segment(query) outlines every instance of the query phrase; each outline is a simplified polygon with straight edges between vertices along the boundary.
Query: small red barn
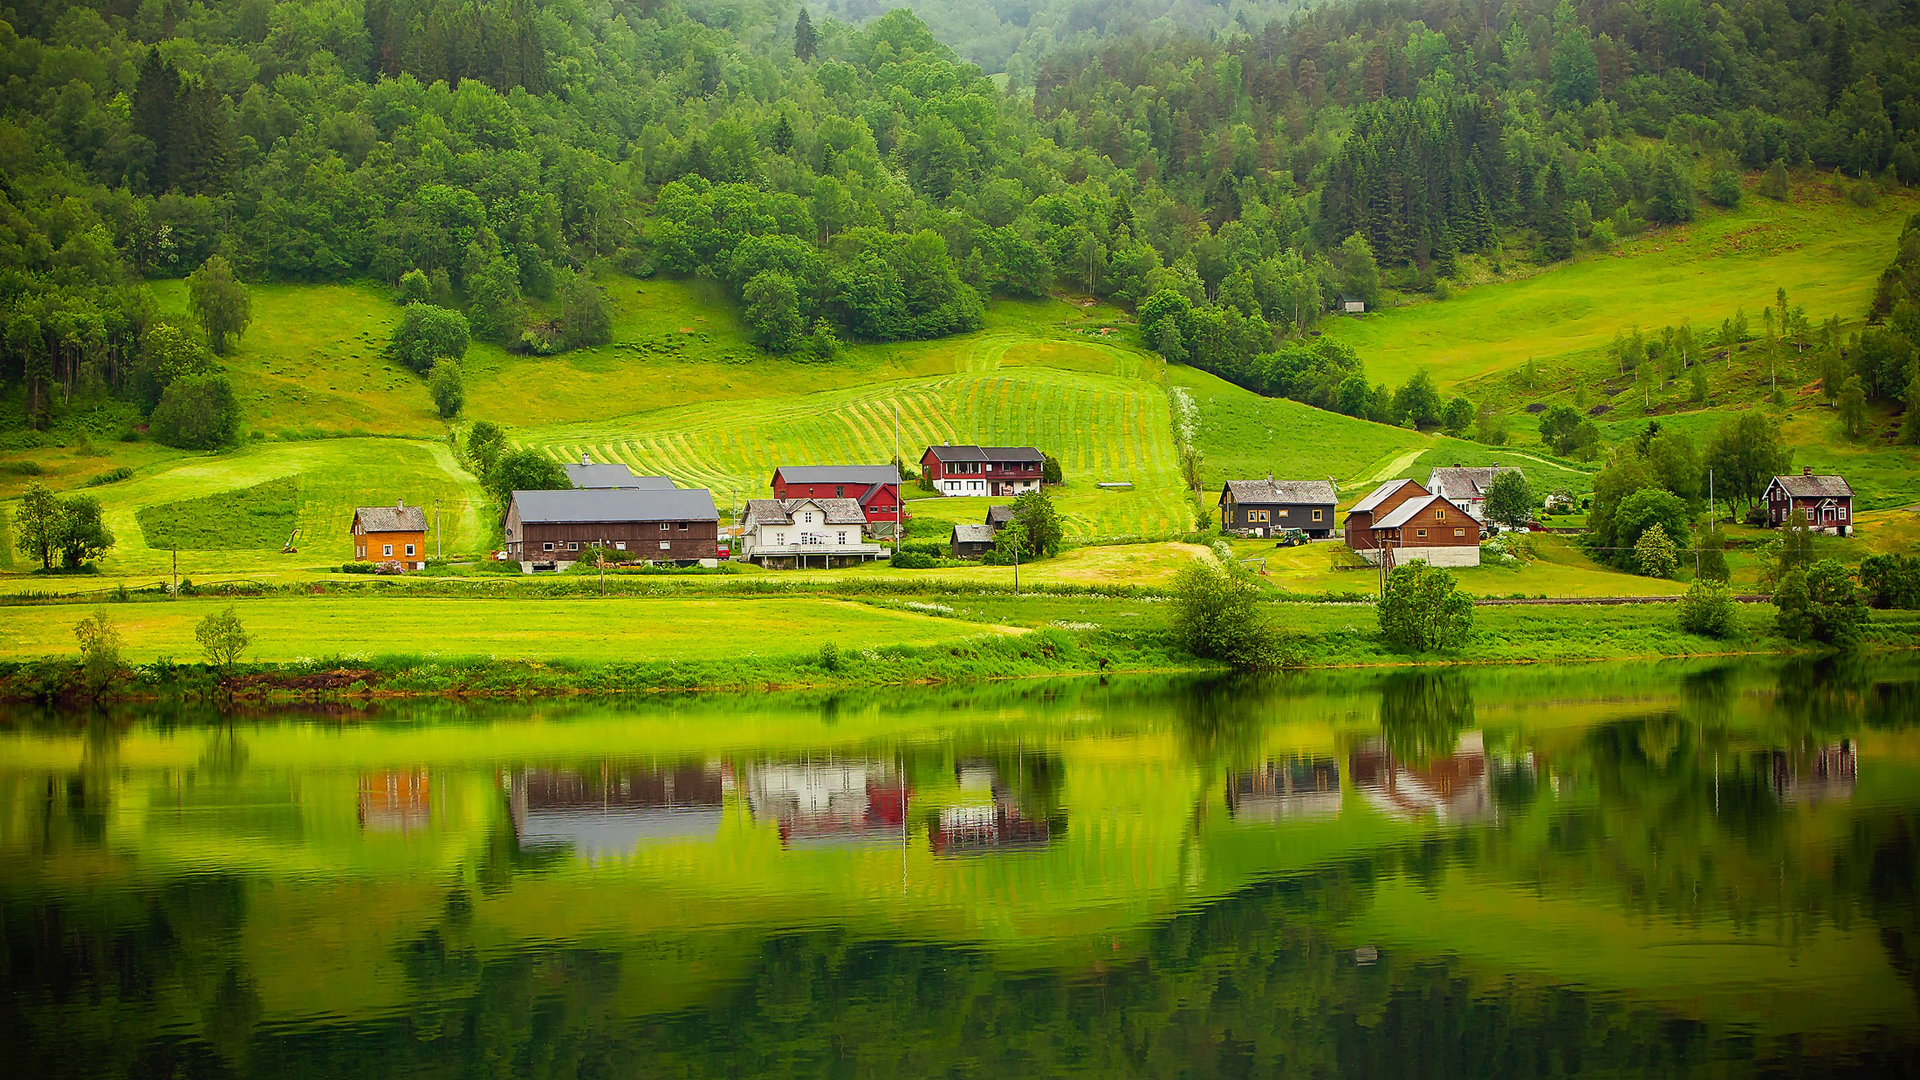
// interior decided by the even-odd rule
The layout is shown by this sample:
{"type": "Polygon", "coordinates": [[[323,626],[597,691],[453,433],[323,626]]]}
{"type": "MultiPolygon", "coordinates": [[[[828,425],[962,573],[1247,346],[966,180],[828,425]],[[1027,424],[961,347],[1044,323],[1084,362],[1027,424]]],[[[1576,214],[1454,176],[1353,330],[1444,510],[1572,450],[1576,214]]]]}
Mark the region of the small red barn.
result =
{"type": "Polygon", "coordinates": [[[1841,536],[1851,535],[1853,491],[1840,475],[1816,475],[1806,466],[1801,475],[1776,475],[1762,496],[1768,508],[1769,523],[1776,528],[1785,525],[1796,513],[1808,528],[1841,536]]]}
{"type": "Polygon", "coordinates": [[[896,466],[890,465],[850,465],[782,466],[775,470],[771,484],[774,498],[781,501],[809,498],[850,498],[860,505],[869,526],[882,523],[897,524],[910,515],[904,512],[900,494],[901,479],[896,466]]]}

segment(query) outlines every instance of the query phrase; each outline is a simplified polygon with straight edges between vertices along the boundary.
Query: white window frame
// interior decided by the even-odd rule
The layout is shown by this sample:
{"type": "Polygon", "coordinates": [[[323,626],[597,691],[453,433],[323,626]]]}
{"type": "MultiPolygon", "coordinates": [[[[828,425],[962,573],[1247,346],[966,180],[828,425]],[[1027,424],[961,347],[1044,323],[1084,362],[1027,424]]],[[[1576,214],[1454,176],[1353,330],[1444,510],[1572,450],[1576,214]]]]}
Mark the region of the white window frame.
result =
{"type": "Polygon", "coordinates": [[[554,550],[554,543],[550,542],[544,542],[542,546],[543,551],[550,552],[554,550]]]}
{"type": "Polygon", "coordinates": [[[671,550],[671,540],[659,540],[659,546],[660,550],[671,550]]]}
{"type": "Polygon", "coordinates": [[[383,557],[391,557],[393,553],[393,548],[391,544],[385,544],[383,547],[383,557]]]}
{"type": "Polygon", "coordinates": [[[405,552],[406,556],[411,557],[415,556],[415,545],[411,544],[407,544],[405,547],[405,552]]]}
{"type": "Polygon", "coordinates": [[[616,550],[623,551],[627,550],[627,545],[625,541],[616,541],[615,546],[616,550]]]}
{"type": "Polygon", "coordinates": [[[579,544],[576,540],[572,542],[568,542],[568,551],[577,551],[579,548],[579,544]]]}

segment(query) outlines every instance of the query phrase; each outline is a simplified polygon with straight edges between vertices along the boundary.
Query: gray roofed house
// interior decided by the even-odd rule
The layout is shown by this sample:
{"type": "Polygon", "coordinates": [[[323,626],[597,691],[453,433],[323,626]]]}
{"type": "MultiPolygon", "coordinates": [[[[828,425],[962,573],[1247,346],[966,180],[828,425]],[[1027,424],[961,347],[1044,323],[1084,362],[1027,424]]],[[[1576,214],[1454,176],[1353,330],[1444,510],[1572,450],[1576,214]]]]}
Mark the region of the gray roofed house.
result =
{"type": "Polygon", "coordinates": [[[801,499],[753,499],[747,501],[747,511],[742,523],[749,529],[757,525],[792,525],[794,512],[807,503],[818,506],[822,512],[824,525],[863,525],[866,521],[866,515],[856,500],[849,498],[805,498],[801,499]]]}
{"type": "Polygon", "coordinates": [[[1484,520],[1484,505],[1487,492],[1496,477],[1502,473],[1521,473],[1518,468],[1501,466],[1479,467],[1461,467],[1456,466],[1432,469],[1426,488],[1434,494],[1443,496],[1466,511],[1477,520],[1484,520]]]}
{"type": "Polygon", "coordinates": [[[1016,508],[1010,505],[996,505],[988,508],[984,525],[990,529],[996,530],[1013,520],[1016,515],[1016,508]]]}
{"type": "Polygon", "coordinates": [[[1838,475],[1816,475],[1806,472],[1799,475],[1781,475],[1774,478],[1789,495],[1796,498],[1831,498],[1850,497],[1854,494],[1845,479],[1838,475]]]}
{"type": "Polygon", "coordinates": [[[928,447],[927,452],[942,462],[1023,462],[1044,460],[1044,454],[1035,447],[985,447],[974,445],[938,445],[928,447]]]}
{"type": "Polygon", "coordinates": [[[358,507],[355,511],[355,531],[369,533],[424,532],[428,526],[424,508],[417,506],[406,506],[398,501],[395,506],[358,507]]]}
{"type": "Polygon", "coordinates": [[[1350,509],[1349,513],[1369,513],[1405,485],[1412,484],[1419,486],[1416,481],[1409,479],[1395,479],[1383,482],[1350,509]]]}
{"type": "Polygon", "coordinates": [[[513,492],[513,504],[519,509],[519,520],[525,523],[580,523],[718,520],[718,512],[709,489],[660,489],[614,488],[513,492]]]}
{"type": "Polygon", "coordinates": [[[563,467],[572,486],[577,489],[637,488],[657,490],[674,488],[672,479],[662,476],[637,476],[625,463],[594,463],[584,453],[579,463],[567,463],[563,467]]]}
{"type": "Polygon", "coordinates": [[[995,544],[995,527],[988,525],[977,525],[962,524],[954,526],[950,540],[953,556],[958,559],[979,559],[995,544]]]}
{"type": "Polygon", "coordinates": [[[1443,496],[1437,495],[1411,498],[1404,502],[1373,524],[1376,529],[1399,528],[1437,501],[1445,501],[1443,496]]]}
{"type": "Polygon", "coordinates": [[[1769,524],[1777,528],[1794,519],[1808,528],[1841,536],[1851,535],[1853,527],[1852,508],[1853,491],[1842,476],[1831,474],[1815,475],[1808,466],[1798,475],[1788,474],[1775,476],[1761,496],[1767,508],[1769,524]]]}
{"type": "Polygon", "coordinates": [[[855,498],[806,496],[801,498],[748,500],[742,520],[738,557],[771,568],[829,568],[878,559],[882,547],[867,537],[868,517],[865,508],[855,498]]]}
{"type": "Polygon", "coordinates": [[[1267,536],[1295,530],[1314,538],[1329,538],[1333,533],[1337,491],[1331,480],[1274,480],[1270,475],[1262,480],[1226,480],[1218,501],[1222,530],[1244,536],[1267,536]]]}

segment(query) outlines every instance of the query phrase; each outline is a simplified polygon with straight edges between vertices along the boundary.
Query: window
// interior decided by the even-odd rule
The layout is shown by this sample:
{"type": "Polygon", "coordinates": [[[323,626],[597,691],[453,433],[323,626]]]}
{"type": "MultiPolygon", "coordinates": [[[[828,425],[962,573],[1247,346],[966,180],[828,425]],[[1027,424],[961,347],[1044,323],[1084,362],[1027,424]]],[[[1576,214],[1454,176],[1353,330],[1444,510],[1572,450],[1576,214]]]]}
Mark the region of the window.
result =
{"type": "Polygon", "coordinates": [[[1312,513],[1312,521],[1319,522],[1323,520],[1323,511],[1319,509],[1315,509],[1312,513]]]}
{"type": "Polygon", "coordinates": [[[1808,522],[1812,522],[1816,519],[1814,512],[1810,507],[1804,511],[1805,517],[1808,522]]]}
{"type": "Polygon", "coordinates": [[[1289,515],[1289,510],[1284,508],[1278,512],[1280,518],[1287,518],[1289,515]]]}
{"type": "Polygon", "coordinates": [[[363,545],[356,545],[356,559],[364,559],[366,555],[366,547],[363,545]]]}
{"type": "Polygon", "coordinates": [[[1421,538],[1425,538],[1427,534],[1427,529],[1417,529],[1416,532],[1417,537],[1421,538]]]}
{"type": "Polygon", "coordinates": [[[682,522],[678,524],[679,531],[688,531],[690,527],[688,522],[682,522]]]}
{"type": "Polygon", "coordinates": [[[551,542],[543,543],[543,550],[549,552],[554,550],[554,544],[551,542]]]}
{"type": "Polygon", "coordinates": [[[415,545],[411,544],[407,544],[405,547],[405,554],[409,557],[415,556],[415,545]]]}
{"type": "Polygon", "coordinates": [[[847,534],[844,530],[837,533],[837,543],[844,546],[847,542],[847,534]]]}
{"type": "Polygon", "coordinates": [[[578,541],[568,543],[568,551],[577,551],[579,547],[578,541]]]}
{"type": "Polygon", "coordinates": [[[1256,510],[1254,511],[1249,511],[1249,521],[1256,523],[1268,521],[1268,512],[1256,510]]]}
{"type": "Polygon", "coordinates": [[[671,546],[671,540],[662,540],[658,542],[660,550],[670,550],[671,546]]]}
{"type": "Polygon", "coordinates": [[[1455,538],[1464,538],[1465,534],[1465,528],[1456,528],[1452,531],[1455,538]]]}
{"type": "Polygon", "coordinates": [[[1436,510],[1436,520],[1443,523],[1446,519],[1446,512],[1443,508],[1436,510]]]}
{"type": "Polygon", "coordinates": [[[1847,510],[1845,507],[1841,507],[1838,511],[1839,520],[1845,521],[1847,517],[1847,510]]]}
{"type": "Polygon", "coordinates": [[[659,523],[658,527],[660,531],[668,531],[670,527],[670,523],[664,521],[659,523]]]}
{"type": "Polygon", "coordinates": [[[835,497],[845,497],[845,490],[844,485],[836,485],[834,490],[835,494],[835,497]]]}
{"type": "Polygon", "coordinates": [[[809,525],[813,523],[813,516],[812,512],[806,512],[803,516],[803,524],[807,524],[809,525]]]}
{"type": "Polygon", "coordinates": [[[393,553],[393,548],[391,544],[385,544],[383,547],[382,555],[387,557],[391,557],[393,553]]]}
{"type": "Polygon", "coordinates": [[[627,546],[625,541],[617,541],[615,544],[616,550],[625,551],[627,546]]]}

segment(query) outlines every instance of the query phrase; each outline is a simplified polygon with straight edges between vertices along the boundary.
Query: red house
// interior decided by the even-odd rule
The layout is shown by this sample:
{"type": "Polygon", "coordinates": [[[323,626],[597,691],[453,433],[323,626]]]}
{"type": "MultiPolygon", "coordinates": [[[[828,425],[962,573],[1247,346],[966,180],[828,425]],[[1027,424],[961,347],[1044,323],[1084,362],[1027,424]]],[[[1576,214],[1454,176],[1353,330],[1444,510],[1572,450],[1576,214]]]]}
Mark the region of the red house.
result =
{"type": "Polygon", "coordinates": [[[1032,447],[994,447],[941,445],[928,447],[921,460],[923,472],[938,493],[945,496],[981,495],[999,497],[1039,490],[1043,485],[1044,453],[1032,447]]]}
{"type": "Polygon", "coordinates": [[[1807,528],[1840,536],[1852,534],[1852,490],[1840,475],[1814,475],[1808,466],[1801,475],[1776,475],[1763,494],[1771,526],[1781,527],[1797,514],[1807,528]]]}
{"type": "Polygon", "coordinates": [[[851,498],[863,509],[868,524],[888,523],[899,524],[905,516],[900,495],[900,477],[895,465],[874,465],[781,466],[772,477],[771,487],[775,498],[781,500],[809,498],[851,498]]]}

